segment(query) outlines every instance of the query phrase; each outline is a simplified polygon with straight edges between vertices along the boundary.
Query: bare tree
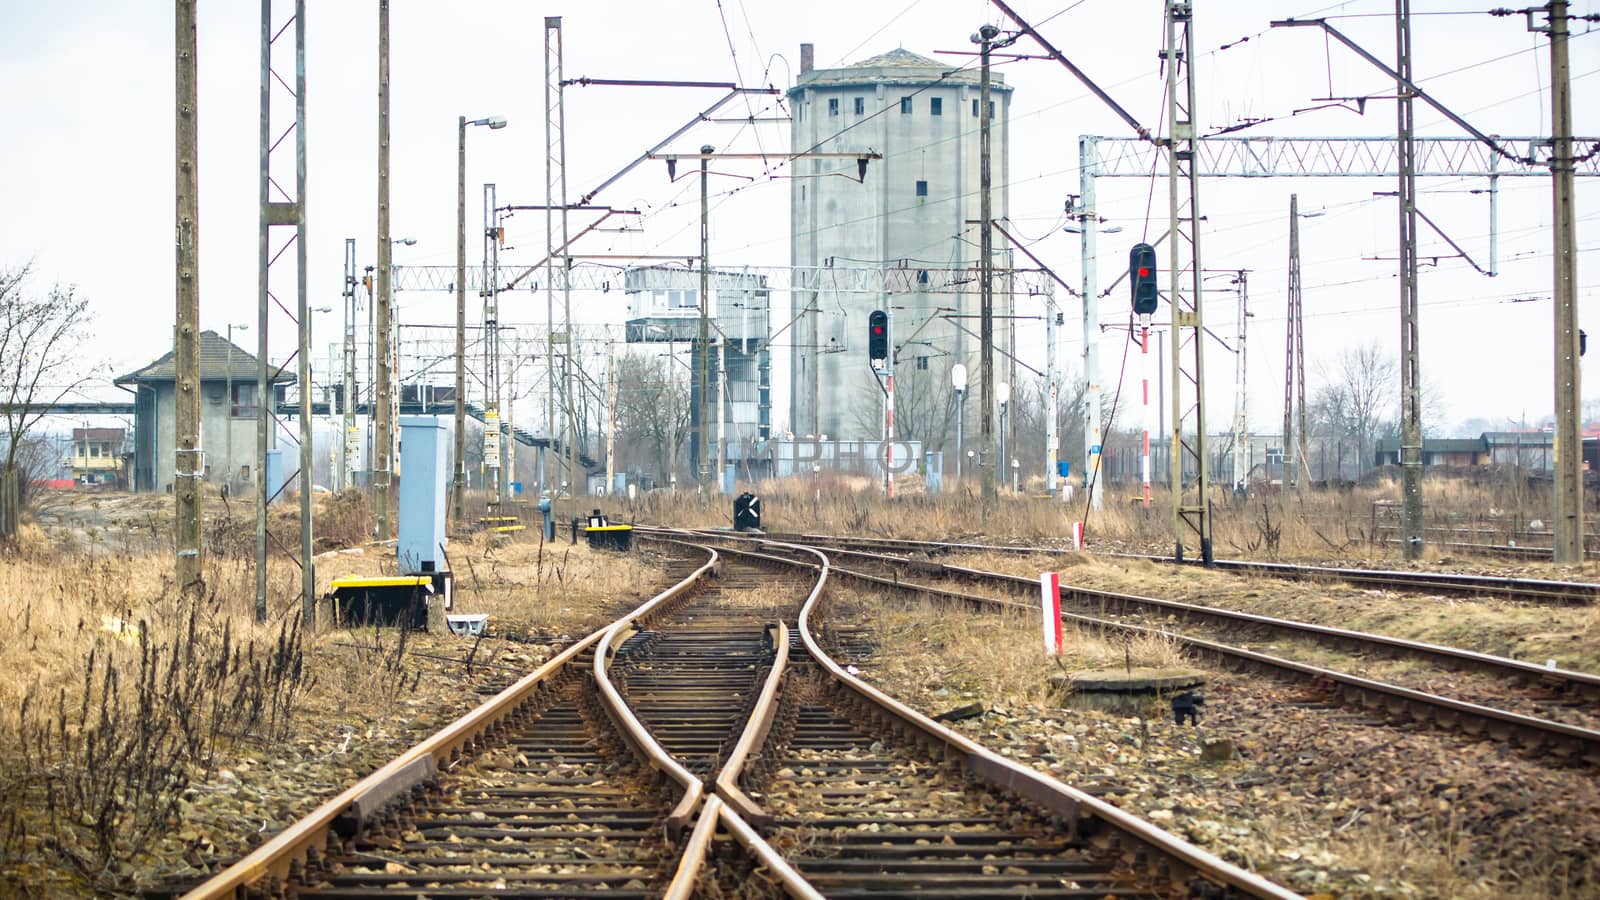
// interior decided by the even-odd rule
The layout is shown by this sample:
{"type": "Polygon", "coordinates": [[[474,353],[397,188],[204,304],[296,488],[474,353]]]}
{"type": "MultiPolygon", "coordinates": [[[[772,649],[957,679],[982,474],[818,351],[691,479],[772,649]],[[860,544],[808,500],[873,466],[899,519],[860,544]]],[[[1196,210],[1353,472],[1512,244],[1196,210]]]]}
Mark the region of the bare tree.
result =
{"type": "Polygon", "coordinates": [[[636,465],[653,467],[659,474],[661,483],[666,483],[676,468],[689,431],[690,407],[688,385],[671,369],[669,360],[651,356],[620,355],[616,360],[616,413],[615,424],[620,456],[636,465]]]}
{"type": "Polygon", "coordinates": [[[1358,474],[1368,467],[1368,448],[1376,441],[1386,422],[1385,413],[1396,409],[1398,394],[1398,369],[1396,361],[1374,342],[1344,350],[1331,365],[1318,364],[1317,373],[1324,383],[1315,391],[1308,413],[1325,435],[1351,439],[1355,442],[1358,474]]]}
{"type": "Polygon", "coordinates": [[[43,296],[32,295],[26,290],[32,264],[10,271],[0,271],[0,428],[6,441],[0,471],[12,471],[28,443],[26,438],[47,413],[48,408],[82,386],[89,378],[78,351],[87,335],[88,312],[86,299],[78,295],[75,287],[56,285],[43,296]]]}

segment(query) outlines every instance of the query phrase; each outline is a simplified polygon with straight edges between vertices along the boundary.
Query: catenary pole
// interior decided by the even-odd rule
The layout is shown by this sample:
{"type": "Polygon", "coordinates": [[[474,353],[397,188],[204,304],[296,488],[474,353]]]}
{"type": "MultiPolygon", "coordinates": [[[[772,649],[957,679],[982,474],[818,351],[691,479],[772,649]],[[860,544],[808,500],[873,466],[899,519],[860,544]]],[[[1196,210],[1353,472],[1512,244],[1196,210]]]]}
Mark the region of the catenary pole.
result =
{"type": "Polygon", "coordinates": [[[300,400],[299,423],[299,468],[301,544],[301,587],[303,620],[308,628],[315,623],[316,601],[315,567],[313,556],[313,442],[311,348],[312,321],[308,298],[307,259],[308,249],[306,203],[307,173],[306,160],[305,0],[295,0],[296,199],[299,208],[296,225],[298,347],[297,361],[300,400]]]}
{"type": "Polygon", "coordinates": [[[993,344],[992,176],[991,124],[990,104],[991,90],[991,51],[998,29],[990,25],[983,25],[978,32],[981,62],[980,75],[980,297],[980,460],[982,495],[987,504],[997,498],[996,466],[1005,464],[995,458],[995,397],[993,344]]]}
{"type": "Polygon", "coordinates": [[[176,7],[176,302],[174,352],[176,368],[174,492],[175,512],[175,581],[183,594],[197,594],[203,590],[202,569],[200,479],[204,471],[199,438],[201,420],[198,263],[199,215],[198,192],[198,74],[195,0],[178,0],[176,7]]]}
{"type": "Polygon", "coordinates": [[[390,483],[392,468],[391,369],[393,362],[390,356],[390,305],[391,255],[389,191],[390,122],[389,111],[389,0],[379,0],[378,106],[377,239],[378,260],[376,269],[375,316],[373,343],[376,353],[374,378],[375,400],[375,431],[373,443],[373,483],[375,528],[378,541],[387,540],[390,535],[389,519],[390,483]]]}
{"type": "Polygon", "coordinates": [[[1555,447],[1555,523],[1554,562],[1579,564],[1584,558],[1582,475],[1583,463],[1580,409],[1581,385],[1577,302],[1573,140],[1568,49],[1568,3],[1564,0],[1551,0],[1548,10],[1551,53],[1553,234],[1554,283],[1555,395],[1556,424],[1555,447]]]}
{"type": "Polygon", "coordinates": [[[1401,418],[1402,512],[1403,548],[1406,559],[1418,559],[1423,551],[1422,440],[1420,401],[1420,379],[1415,188],[1415,161],[1410,13],[1410,0],[1396,0],[1397,124],[1399,174],[1399,265],[1401,332],[1401,418]]]}

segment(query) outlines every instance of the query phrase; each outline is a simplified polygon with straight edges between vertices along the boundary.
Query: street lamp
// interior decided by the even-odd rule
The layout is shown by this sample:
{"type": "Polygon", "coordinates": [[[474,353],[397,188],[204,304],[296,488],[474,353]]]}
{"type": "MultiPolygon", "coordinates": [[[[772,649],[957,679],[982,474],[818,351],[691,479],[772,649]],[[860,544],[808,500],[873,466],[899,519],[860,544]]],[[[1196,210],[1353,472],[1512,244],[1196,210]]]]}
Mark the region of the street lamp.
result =
{"type": "Polygon", "coordinates": [[[486,126],[492,130],[500,130],[508,124],[504,116],[494,116],[471,120],[463,116],[458,118],[458,215],[456,287],[456,351],[454,429],[454,454],[452,496],[452,519],[459,528],[464,518],[464,498],[466,483],[464,459],[465,407],[465,335],[466,313],[465,270],[465,211],[466,135],[468,126],[486,126]]]}
{"type": "MultiPolygon", "coordinates": [[[[232,338],[233,330],[248,331],[248,324],[240,324],[228,323],[227,329],[226,395],[228,409],[226,435],[226,455],[223,485],[225,492],[231,494],[231,487],[237,467],[234,462],[232,442],[233,438],[235,407],[234,388],[232,366],[232,352],[234,348],[232,338]]],[[[262,402],[262,398],[258,398],[258,402],[262,402]]]]}
{"type": "Polygon", "coordinates": [[[1005,382],[999,382],[996,386],[996,398],[999,409],[999,456],[1000,480],[1003,487],[1004,480],[1004,465],[1007,458],[1006,426],[1008,407],[1010,396],[1010,384],[1005,382]]]}
{"type": "Polygon", "coordinates": [[[953,390],[956,395],[957,409],[956,462],[956,480],[960,483],[963,473],[962,451],[964,436],[964,395],[967,387],[968,375],[966,366],[961,363],[955,363],[951,368],[951,377],[953,390]]]}

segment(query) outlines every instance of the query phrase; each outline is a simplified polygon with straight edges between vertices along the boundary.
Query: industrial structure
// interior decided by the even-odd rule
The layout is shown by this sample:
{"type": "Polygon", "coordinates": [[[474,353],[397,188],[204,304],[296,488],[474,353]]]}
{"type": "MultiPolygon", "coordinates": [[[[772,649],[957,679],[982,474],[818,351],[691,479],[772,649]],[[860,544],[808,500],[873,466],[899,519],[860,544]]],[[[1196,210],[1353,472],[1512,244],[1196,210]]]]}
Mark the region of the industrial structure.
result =
{"type": "MultiPolygon", "coordinates": [[[[624,277],[630,305],[625,335],[628,343],[681,343],[689,345],[689,372],[700,372],[703,354],[710,354],[709,418],[707,443],[714,461],[735,468],[747,479],[764,472],[756,461],[764,458],[765,446],[771,435],[770,340],[770,295],[764,275],[714,270],[707,278],[711,289],[706,314],[714,324],[713,337],[702,345],[697,336],[700,310],[698,273],[685,269],[660,266],[629,269],[624,277]]],[[[700,434],[698,380],[690,378],[692,434],[700,434]]],[[[689,455],[691,469],[698,469],[701,449],[691,436],[689,455]]]]}
{"type": "MultiPolygon", "coordinates": [[[[255,482],[257,418],[260,405],[257,380],[258,362],[255,356],[234,345],[212,330],[200,332],[198,373],[200,411],[198,422],[201,479],[238,488],[255,482]]],[[[115,380],[116,385],[135,394],[134,460],[130,486],[134,491],[173,491],[176,425],[175,390],[178,371],[173,351],[115,380]]],[[[295,381],[293,373],[280,369],[269,379],[275,387],[295,381]]],[[[268,448],[277,446],[275,428],[267,431],[268,448]]]]}
{"type": "MultiPolygon", "coordinates": [[[[838,69],[814,69],[814,47],[803,43],[797,84],[787,92],[792,112],[792,146],[796,151],[879,152],[884,158],[870,167],[852,160],[823,158],[798,161],[792,186],[791,261],[795,267],[899,266],[914,271],[976,266],[980,178],[978,72],[945,64],[899,49],[838,69]]],[[[880,308],[892,312],[900,382],[926,378],[948,391],[952,364],[973,364],[978,341],[962,327],[975,329],[978,289],[930,285],[929,291],[900,294],[846,291],[822,278],[814,290],[791,292],[796,333],[791,368],[791,428],[795,433],[851,438],[878,438],[883,398],[869,368],[865,335],[868,312],[880,308]]],[[[1011,89],[996,75],[992,84],[994,193],[992,215],[998,221],[1007,217],[1007,133],[1011,89]]],[[[1014,339],[1006,302],[997,313],[996,347],[1007,347],[1014,339]]]]}

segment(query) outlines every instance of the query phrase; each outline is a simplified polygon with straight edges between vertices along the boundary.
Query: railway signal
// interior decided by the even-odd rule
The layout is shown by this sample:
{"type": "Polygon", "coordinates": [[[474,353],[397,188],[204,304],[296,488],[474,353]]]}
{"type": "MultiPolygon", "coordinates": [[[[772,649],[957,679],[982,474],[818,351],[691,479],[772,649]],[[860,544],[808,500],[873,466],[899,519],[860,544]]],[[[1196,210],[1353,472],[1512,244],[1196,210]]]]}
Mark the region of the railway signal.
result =
{"type": "Polygon", "coordinates": [[[1156,256],[1153,246],[1146,243],[1138,243],[1131,248],[1129,273],[1132,290],[1132,306],[1135,313],[1141,316],[1148,316],[1155,313],[1158,303],[1158,294],[1156,256]]]}
{"type": "Polygon", "coordinates": [[[871,362],[875,364],[885,361],[889,358],[889,343],[888,314],[882,310],[874,310],[869,315],[868,355],[871,362]]]}

